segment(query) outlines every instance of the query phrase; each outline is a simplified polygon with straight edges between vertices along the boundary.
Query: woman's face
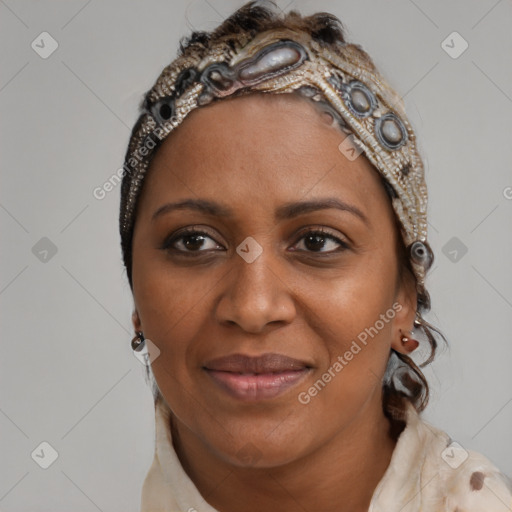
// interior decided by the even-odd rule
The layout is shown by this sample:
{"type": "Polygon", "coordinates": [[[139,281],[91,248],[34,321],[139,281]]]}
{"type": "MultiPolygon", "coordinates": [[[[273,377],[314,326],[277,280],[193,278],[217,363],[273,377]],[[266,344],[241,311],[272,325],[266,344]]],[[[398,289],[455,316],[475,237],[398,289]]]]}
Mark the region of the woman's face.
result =
{"type": "Polygon", "coordinates": [[[324,445],[353,423],[382,414],[381,397],[382,381],[391,347],[401,351],[400,332],[412,328],[415,298],[399,285],[393,210],[376,171],[363,155],[351,161],[337,148],[346,136],[307,100],[293,95],[253,95],[221,101],[194,111],[163,144],[152,163],[139,203],[133,243],[134,324],[161,352],[151,365],[159,387],[172,411],[177,428],[198,440],[206,450],[230,464],[270,467],[298,459],[324,445]],[[171,204],[186,202],[180,209],[171,204]]]}

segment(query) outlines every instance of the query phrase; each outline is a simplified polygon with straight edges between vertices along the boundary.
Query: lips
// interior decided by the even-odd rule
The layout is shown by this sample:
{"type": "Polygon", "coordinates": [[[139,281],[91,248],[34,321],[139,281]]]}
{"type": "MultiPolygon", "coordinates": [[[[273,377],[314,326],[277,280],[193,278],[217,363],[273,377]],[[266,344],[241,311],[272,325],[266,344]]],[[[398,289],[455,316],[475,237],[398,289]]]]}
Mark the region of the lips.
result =
{"type": "Polygon", "coordinates": [[[255,357],[240,354],[236,354],[211,360],[205,363],[203,368],[217,385],[231,396],[240,400],[250,401],[274,398],[303,380],[313,367],[306,362],[279,354],[268,353],[255,357]]]}
{"type": "Polygon", "coordinates": [[[260,374],[267,373],[273,373],[298,370],[310,367],[307,363],[303,361],[278,354],[270,353],[255,357],[248,356],[241,354],[236,354],[212,360],[205,364],[206,369],[226,372],[260,374]]]}

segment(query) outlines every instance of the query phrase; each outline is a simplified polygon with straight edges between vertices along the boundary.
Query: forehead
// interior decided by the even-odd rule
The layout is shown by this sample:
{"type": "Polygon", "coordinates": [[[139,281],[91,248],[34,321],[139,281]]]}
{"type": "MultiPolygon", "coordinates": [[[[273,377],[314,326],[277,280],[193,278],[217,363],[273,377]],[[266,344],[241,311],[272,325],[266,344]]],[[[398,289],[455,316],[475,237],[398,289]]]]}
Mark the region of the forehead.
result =
{"type": "Polygon", "coordinates": [[[384,197],[384,192],[377,171],[363,154],[351,162],[338,148],[347,135],[333,123],[333,119],[322,111],[322,106],[295,94],[268,94],[260,93],[226,99],[192,111],[178,128],[170,134],[159,149],[151,165],[145,186],[147,193],[161,197],[171,195],[223,196],[230,199],[253,200],[257,199],[294,200],[300,197],[340,193],[346,198],[362,201],[370,195],[384,197]]]}

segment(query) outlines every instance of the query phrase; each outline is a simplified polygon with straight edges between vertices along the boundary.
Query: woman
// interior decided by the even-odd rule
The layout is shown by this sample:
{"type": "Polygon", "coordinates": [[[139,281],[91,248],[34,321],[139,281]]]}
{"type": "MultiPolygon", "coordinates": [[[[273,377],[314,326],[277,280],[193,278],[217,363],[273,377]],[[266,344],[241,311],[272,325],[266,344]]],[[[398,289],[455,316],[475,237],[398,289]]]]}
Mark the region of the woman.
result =
{"type": "Polygon", "coordinates": [[[431,346],[431,362],[441,333],[421,317],[431,306],[424,279],[434,257],[427,241],[427,195],[422,162],[401,102],[360,47],[346,43],[340,21],[326,12],[303,18],[296,12],[281,16],[253,2],[242,7],[212,33],[197,32],[181,44],[180,55],[163,72],[147,94],[126,155],[120,216],[123,255],[135,304],[133,349],[144,353],[155,379],[156,454],[142,489],[142,511],[258,511],[506,511],[512,509],[511,483],[488,459],[453,442],[446,433],[424,422],[419,415],[428,402],[428,384],[410,356],[418,346],[417,333],[431,346]]]}

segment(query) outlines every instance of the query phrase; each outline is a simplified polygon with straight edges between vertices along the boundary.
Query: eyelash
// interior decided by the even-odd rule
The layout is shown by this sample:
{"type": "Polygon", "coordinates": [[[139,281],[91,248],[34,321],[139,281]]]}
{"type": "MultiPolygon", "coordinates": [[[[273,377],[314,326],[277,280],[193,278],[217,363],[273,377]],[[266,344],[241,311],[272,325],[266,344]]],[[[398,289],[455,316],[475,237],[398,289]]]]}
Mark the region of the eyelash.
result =
{"type": "MultiPolygon", "coordinates": [[[[208,251],[203,250],[191,251],[183,250],[174,248],[173,246],[177,241],[190,236],[205,236],[215,241],[213,237],[208,232],[199,230],[194,228],[185,228],[178,233],[167,238],[161,246],[161,250],[172,251],[185,255],[194,257],[197,254],[208,251]]],[[[307,251],[299,250],[303,252],[315,254],[332,254],[342,252],[345,250],[350,249],[348,243],[333,235],[329,232],[322,228],[317,228],[315,229],[311,229],[301,232],[296,244],[308,236],[317,236],[334,241],[341,246],[341,248],[333,251],[307,251]]]]}

